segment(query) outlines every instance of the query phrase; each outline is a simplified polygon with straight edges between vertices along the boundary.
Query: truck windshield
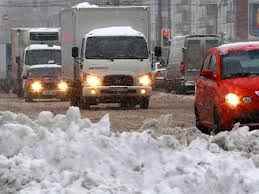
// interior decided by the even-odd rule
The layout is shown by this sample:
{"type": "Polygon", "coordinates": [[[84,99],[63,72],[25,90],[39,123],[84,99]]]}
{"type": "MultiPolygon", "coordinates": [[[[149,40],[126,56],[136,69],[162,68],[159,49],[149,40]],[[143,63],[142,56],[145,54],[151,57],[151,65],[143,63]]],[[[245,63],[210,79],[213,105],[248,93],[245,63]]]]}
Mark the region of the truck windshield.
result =
{"type": "Polygon", "coordinates": [[[28,50],[26,51],[25,60],[25,64],[28,65],[33,66],[31,65],[46,64],[54,64],[61,65],[61,52],[60,50],[50,49],[44,49],[38,50],[34,49],[36,50],[28,50]]]}
{"type": "Polygon", "coordinates": [[[62,74],[62,68],[32,68],[34,69],[30,69],[28,73],[28,77],[31,78],[49,77],[60,77],[62,74]]]}
{"type": "Polygon", "coordinates": [[[91,37],[87,39],[85,57],[88,59],[147,59],[148,57],[148,51],[146,42],[144,38],[142,37],[127,37],[122,36],[118,37],[91,37]]]}
{"type": "Polygon", "coordinates": [[[222,61],[223,59],[222,66],[223,66],[222,71],[222,75],[224,79],[236,77],[257,76],[259,75],[259,50],[250,50],[248,51],[230,52],[224,55],[223,54],[222,61]]]}

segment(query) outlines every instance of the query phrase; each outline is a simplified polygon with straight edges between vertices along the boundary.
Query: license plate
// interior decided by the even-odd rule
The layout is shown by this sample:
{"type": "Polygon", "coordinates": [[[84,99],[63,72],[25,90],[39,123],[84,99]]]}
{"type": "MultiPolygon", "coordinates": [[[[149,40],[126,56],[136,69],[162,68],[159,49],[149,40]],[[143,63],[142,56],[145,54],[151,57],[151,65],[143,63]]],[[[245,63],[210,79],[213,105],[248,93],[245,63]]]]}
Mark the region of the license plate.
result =
{"type": "Polygon", "coordinates": [[[128,88],[109,88],[110,91],[121,92],[128,91],[128,88]]]}
{"type": "Polygon", "coordinates": [[[54,91],[43,91],[43,95],[55,95],[57,93],[54,91]]]}

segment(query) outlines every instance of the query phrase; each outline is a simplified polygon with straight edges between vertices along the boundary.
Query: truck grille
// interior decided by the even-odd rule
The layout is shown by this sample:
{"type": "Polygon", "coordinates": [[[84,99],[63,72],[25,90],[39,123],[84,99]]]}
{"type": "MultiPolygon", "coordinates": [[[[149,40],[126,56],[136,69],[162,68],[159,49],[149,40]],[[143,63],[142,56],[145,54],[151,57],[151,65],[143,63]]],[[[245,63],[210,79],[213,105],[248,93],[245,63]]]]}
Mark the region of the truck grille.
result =
{"type": "Polygon", "coordinates": [[[114,75],[110,76],[105,76],[103,79],[103,86],[133,86],[133,80],[132,76],[118,75],[114,75]]]}
{"type": "Polygon", "coordinates": [[[56,90],[57,88],[57,84],[53,82],[54,83],[44,83],[44,89],[47,90],[56,90]]]}

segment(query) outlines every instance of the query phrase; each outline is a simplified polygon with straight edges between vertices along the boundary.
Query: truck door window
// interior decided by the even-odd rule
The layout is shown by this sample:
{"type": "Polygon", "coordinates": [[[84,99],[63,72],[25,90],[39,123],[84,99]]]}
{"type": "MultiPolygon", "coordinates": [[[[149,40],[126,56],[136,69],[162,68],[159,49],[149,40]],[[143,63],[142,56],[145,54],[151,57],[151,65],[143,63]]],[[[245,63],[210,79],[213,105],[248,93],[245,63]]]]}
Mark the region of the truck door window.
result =
{"type": "Polygon", "coordinates": [[[85,38],[83,38],[81,48],[80,57],[81,61],[83,61],[84,55],[84,48],[85,42],[85,38]]]}

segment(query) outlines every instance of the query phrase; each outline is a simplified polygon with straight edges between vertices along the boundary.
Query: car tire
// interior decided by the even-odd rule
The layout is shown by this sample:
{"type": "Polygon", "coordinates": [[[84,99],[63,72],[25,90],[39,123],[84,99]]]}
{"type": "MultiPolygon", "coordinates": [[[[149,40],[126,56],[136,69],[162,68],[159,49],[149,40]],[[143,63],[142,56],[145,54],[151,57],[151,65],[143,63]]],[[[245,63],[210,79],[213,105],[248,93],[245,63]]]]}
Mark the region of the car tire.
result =
{"type": "Polygon", "coordinates": [[[143,109],[148,109],[149,107],[149,98],[146,98],[142,100],[140,104],[140,108],[143,109]]]}
{"type": "Polygon", "coordinates": [[[222,131],[223,131],[222,125],[219,113],[217,109],[215,108],[213,112],[213,127],[210,132],[212,135],[215,135],[222,131]]]}
{"type": "Polygon", "coordinates": [[[30,96],[29,94],[25,96],[25,102],[33,102],[33,97],[32,99],[31,94],[30,96]]]}
{"type": "Polygon", "coordinates": [[[182,94],[180,95],[185,94],[185,90],[184,86],[180,85],[179,84],[176,88],[176,94],[182,94]]]}
{"type": "Polygon", "coordinates": [[[78,100],[79,102],[78,98],[74,97],[71,97],[70,100],[70,106],[78,107],[79,105],[79,103],[78,100]]]}
{"type": "Polygon", "coordinates": [[[205,134],[209,134],[209,129],[201,124],[201,123],[198,111],[196,107],[195,108],[195,120],[196,128],[201,131],[201,132],[205,134]]]}

